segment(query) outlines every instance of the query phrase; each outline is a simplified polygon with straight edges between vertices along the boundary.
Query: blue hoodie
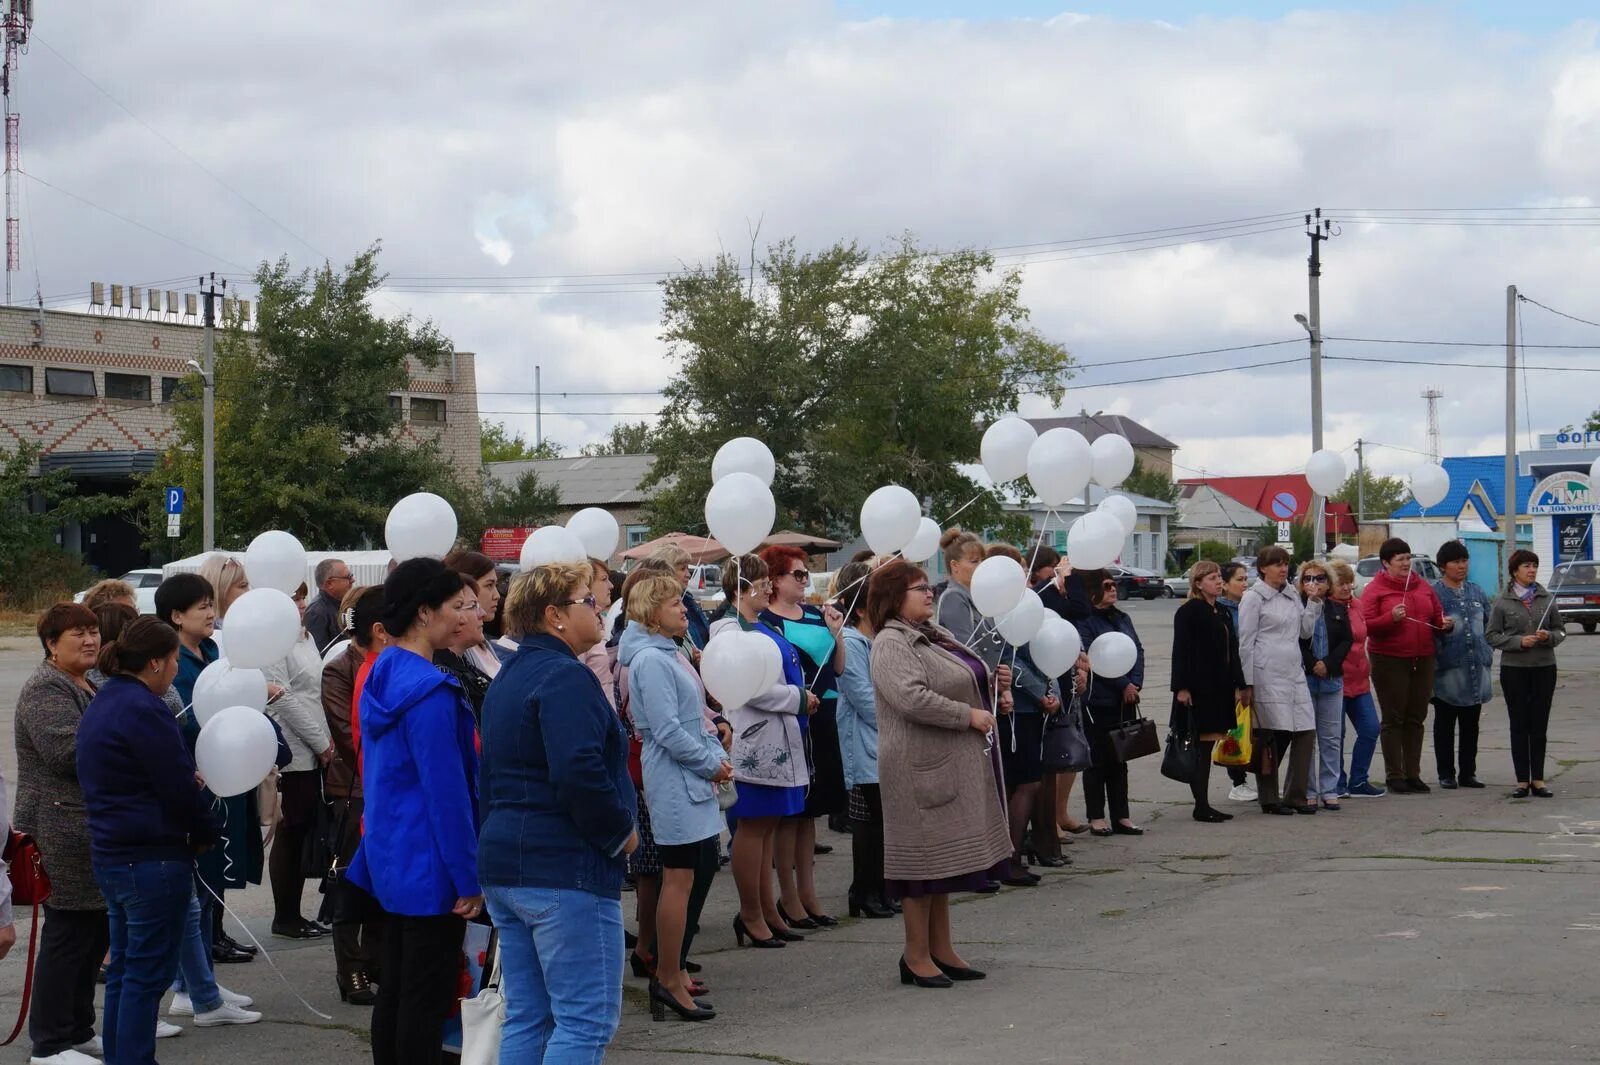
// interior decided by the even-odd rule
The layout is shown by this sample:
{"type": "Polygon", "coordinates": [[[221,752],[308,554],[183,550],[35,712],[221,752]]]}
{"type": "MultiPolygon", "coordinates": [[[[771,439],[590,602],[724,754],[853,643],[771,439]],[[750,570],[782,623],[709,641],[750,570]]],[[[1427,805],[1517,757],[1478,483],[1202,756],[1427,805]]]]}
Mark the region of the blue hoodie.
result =
{"type": "Polygon", "coordinates": [[[622,634],[618,660],[629,669],[629,695],[631,715],[642,742],[643,789],[656,842],[665,845],[693,844],[718,835],[724,825],[711,779],[728,759],[717,737],[706,732],[704,693],[689,664],[681,659],[671,638],[654,634],[632,620],[622,634]]]}
{"type": "Polygon", "coordinates": [[[477,768],[473,717],[458,682],[415,653],[393,645],[380,653],[364,688],[359,709],[362,735],[362,781],[365,799],[364,837],[347,873],[352,882],[371,893],[387,912],[408,916],[434,916],[450,912],[458,899],[481,895],[477,873],[477,768]]]}

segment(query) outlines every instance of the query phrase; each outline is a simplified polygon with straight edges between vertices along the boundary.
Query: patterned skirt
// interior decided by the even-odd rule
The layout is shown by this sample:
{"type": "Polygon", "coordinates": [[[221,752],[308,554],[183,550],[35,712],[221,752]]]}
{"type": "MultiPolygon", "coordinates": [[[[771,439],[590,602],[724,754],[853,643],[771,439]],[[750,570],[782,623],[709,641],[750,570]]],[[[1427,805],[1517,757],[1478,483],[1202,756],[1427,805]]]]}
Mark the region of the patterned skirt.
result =
{"type": "Polygon", "coordinates": [[[628,869],[636,876],[655,876],[661,873],[662,867],[647,808],[642,790],[638,794],[638,823],[639,845],[628,859],[628,869]]]}

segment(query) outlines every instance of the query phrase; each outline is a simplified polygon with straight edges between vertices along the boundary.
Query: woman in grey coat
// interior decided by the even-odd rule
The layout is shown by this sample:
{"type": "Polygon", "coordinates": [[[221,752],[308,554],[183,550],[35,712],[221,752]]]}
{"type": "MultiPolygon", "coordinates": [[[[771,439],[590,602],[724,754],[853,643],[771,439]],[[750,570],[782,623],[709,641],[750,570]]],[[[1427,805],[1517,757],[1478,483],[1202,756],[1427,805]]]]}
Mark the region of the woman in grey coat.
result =
{"type": "Polygon", "coordinates": [[[97,690],[86,675],[94,665],[100,648],[98,618],[81,604],[59,603],[44,611],[36,629],[46,657],[20,691],[14,720],[18,771],[14,827],[34,837],[52,882],[34,976],[36,986],[29,1022],[33,1059],[68,1059],[100,1046],[94,1032],[96,975],[110,942],[106,904],[92,872],[86,810],[75,761],[78,723],[97,690]]]}
{"type": "Polygon", "coordinates": [[[1554,797],[1544,779],[1546,736],[1556,680],[1555,647],[1565,639],[1564,622],[1549,590],[1537,582],[1538,556],[1529,550],[1517,550],[1509,557],[1510,580],[1502,593],[1493,601],[1485,635],[1489,645],[1502,651],[1500,678],[1509,718],[1512,754],[1517,782],[1512,798],[1554,797]]]}
{"type": "Polygon", "coordinates": [[[1300,640],[1312,638],[1324,606],[1320,596],[1303,601],[1288,582],[1290,555],[1275,545],[1258,553],[1257,568],[1260,580],[1246,592],[1240,606],[1239,650],[1242,670],[1251,695],[1255,735],[1263,770],[1257,773],[1258,795],[1262,811],[1271,814],[1316,814],[1317,807],[1307,802],[1307,789],[1316,743],[1316,718],[1301,655],[1300,640]],[[1280,801],[1278,764],[1287,753],[1290,762],[1280,801]]]}

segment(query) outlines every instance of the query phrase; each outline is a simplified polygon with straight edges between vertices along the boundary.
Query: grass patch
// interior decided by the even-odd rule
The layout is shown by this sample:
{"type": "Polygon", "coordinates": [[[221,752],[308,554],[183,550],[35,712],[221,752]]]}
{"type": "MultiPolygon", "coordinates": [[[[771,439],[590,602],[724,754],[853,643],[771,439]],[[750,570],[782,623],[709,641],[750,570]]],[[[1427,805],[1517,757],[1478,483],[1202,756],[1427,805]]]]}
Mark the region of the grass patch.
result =
{"type": "Polygon", "coordinates": [[[1127,910],[1123,909],[1109,909],[1100,911],[1099,916],[1102,918],[1118,918],[1126,915],[1127,910]]]}
{"type": "Polygon", "coordinates": [[[1502,858],[1453,856],[1429,856],[1386,853],[1353,856],[1364,859],[1418,861],[1447,864],[1503,864],[1526,865],[1553,865],[1558,863],[1550,860],[1528,857],[1502,858]]]}

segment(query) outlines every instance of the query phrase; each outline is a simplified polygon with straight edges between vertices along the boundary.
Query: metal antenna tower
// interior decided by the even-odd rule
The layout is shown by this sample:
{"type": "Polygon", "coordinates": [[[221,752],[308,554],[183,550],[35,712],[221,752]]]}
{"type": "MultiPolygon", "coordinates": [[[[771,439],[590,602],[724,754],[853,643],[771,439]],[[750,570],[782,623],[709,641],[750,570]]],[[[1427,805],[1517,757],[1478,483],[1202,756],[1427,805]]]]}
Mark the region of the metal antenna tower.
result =
{"type": "Polygon", "coordinates": [[[1441,463],[1441,437],[1437,406],[1438,401],[1443,395],[1442,391],[1430,385],[1421,392],[1421,397],[1427,401],[1427,429],[1428,451],[1431,461],[1435,464],[1441,463]]]}
{"type": "Polygon", "coordinates": [[[33,19],[33,0],[9,0],[3,26],[4,42],[4,63],[0,70],[0,92],[4,100],[5,142],[6,278],[5,287],[5,305],[12,304],[12,274],[20,270],[20,228],[18,214],[18,192],[20,115],[12,108],[12,94],[20,53],[25,52],[33,19]]]}

